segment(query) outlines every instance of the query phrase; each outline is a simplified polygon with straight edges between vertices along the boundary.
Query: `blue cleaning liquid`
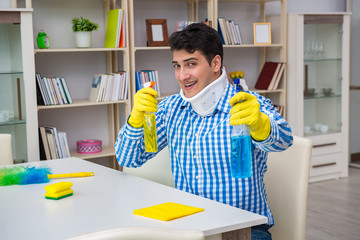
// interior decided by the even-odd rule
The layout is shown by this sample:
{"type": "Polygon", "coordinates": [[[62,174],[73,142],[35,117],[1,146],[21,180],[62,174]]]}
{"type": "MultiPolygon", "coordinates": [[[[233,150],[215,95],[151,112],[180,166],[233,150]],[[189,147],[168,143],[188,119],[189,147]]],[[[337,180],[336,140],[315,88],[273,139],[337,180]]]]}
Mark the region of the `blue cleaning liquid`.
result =
{"type": "MultiPolygon", "coordinates": [[[[230,161],[231,169],[231,174],[233,178],[246,178],[251,177],[252,172],[251,165],[252,160],[251,153],[251,137],[249,131],[245,125],[237,125],[233,127],[231,134],[231,163],[230,161]]],[[[236,92],[244,91],[240,83],[240,79],[234,79],[234,83],[236,87],[236,92]]]]}
{"type": "Polygon", "coordinates": [[[233,178],[246,178],[251,177],[251,137],[246,135],[238,135],[236,136],[232,136],[231,139],[231,174],[233,178]]]}

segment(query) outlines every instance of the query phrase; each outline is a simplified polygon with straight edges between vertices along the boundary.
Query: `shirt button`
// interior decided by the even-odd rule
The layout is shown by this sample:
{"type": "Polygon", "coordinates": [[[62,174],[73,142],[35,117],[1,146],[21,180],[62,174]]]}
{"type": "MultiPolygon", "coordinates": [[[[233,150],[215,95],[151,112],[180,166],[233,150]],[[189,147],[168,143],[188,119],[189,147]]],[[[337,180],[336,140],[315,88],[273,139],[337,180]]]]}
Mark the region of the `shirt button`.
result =
{"type": "Polygon", "coordinates": [[[195,160],[197,157],[197,155],[194,155],[195,160]]]}
{"type": "Polygon", "coordinates": [[[196,132],[195,136],[197,137],[198,135],[196,132]]]}
{"type": "Polygon", "coordinates": [[[198,179],[201,177],[197,176],[194,178],[198,179]]]}

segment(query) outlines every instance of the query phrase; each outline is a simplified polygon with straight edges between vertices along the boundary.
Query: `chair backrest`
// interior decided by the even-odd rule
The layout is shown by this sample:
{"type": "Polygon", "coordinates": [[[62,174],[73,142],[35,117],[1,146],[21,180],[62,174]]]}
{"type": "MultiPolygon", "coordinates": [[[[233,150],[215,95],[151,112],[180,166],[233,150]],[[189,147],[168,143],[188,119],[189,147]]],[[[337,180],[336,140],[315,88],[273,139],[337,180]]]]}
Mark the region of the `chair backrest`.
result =
{"type": "Polygon", "coordinates": [[[166,185],[171,187],[175,187],[175,184],[171,169],[171,163],[169,155],[168,146],[161,151],[153,158],[146,162],[145,164],[138,168],[128,168],[124,167],[123,172],[138,176],[146,179],[166,185]]]}
{"type": "Polygon", "coordinates": [[[193,230],[178,230],[158,228],[142,227],[121,227],[123,228],[118,228],[87,234],[72,238],[67,240],[203,240],[205,239],[203,231],[193,230]]]}
{"type": "Polygon", "coordinates": [[[312,148],[312,144],[311,140],[294,136],[293,145],[285,151],[281,152],[273,152],[269,154],[267,163],[268,169],[264,179],[266,187],[269,204],[274,216],[275,225],[270,229],[273,239],[280,240],[286,240],[290,239],[295,240],[305,240],[305,234],[306,214],[307,204],[308,182],[312,148]]]}
{"type": "Polygon", "coordinates": [[[12,138],[11,134],[0,134],[0,166],[5,165],[9,165],[15,163],[13,162],[12,143],[12,138]]]}

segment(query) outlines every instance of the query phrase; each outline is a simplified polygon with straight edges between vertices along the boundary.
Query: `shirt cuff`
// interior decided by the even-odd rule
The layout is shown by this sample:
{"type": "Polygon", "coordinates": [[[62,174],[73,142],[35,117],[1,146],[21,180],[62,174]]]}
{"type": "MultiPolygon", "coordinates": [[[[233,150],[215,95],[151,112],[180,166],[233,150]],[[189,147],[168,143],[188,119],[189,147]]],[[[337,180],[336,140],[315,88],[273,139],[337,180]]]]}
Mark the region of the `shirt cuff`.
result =
{"type": "Polygon", "coordinates": [[[130,124],[126,123],[125,128],[124,134],[125,138],[132,139],[138,139],[142,137],[143,135],[144,129],[143,127],[139,128],[132,127],[130,124]]]}
{"type": "Polygon", "coordinates": [[[270,123],[270,131],[269,135],[266,139],[262,141],[258,141],[254,140],[255,142],[259,144],[270,145],[274,143],[276,139],[276,134],[274,134],[278,131],[277,128],[277,124],[273,119],[269,117],[270,123]]]}

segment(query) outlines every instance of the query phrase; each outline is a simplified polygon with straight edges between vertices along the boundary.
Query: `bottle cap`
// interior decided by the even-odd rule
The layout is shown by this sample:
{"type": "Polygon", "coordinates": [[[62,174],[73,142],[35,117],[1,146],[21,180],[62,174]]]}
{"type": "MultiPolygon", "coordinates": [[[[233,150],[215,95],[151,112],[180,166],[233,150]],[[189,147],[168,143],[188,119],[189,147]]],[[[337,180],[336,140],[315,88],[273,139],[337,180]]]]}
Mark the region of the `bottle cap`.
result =
{"type": "Polygon", "coordinates": [[[144,83],[144,87],[149,87],[154,88],[152,87],[156,84],[155,83],[154,81],[152,81],[144,83]]]}
{"type": "Polygon", "coordinates": [[[234,78],[236,79],[233,79],[234,84],[240,84],[240,79],[238,78],[234,78]]]}

